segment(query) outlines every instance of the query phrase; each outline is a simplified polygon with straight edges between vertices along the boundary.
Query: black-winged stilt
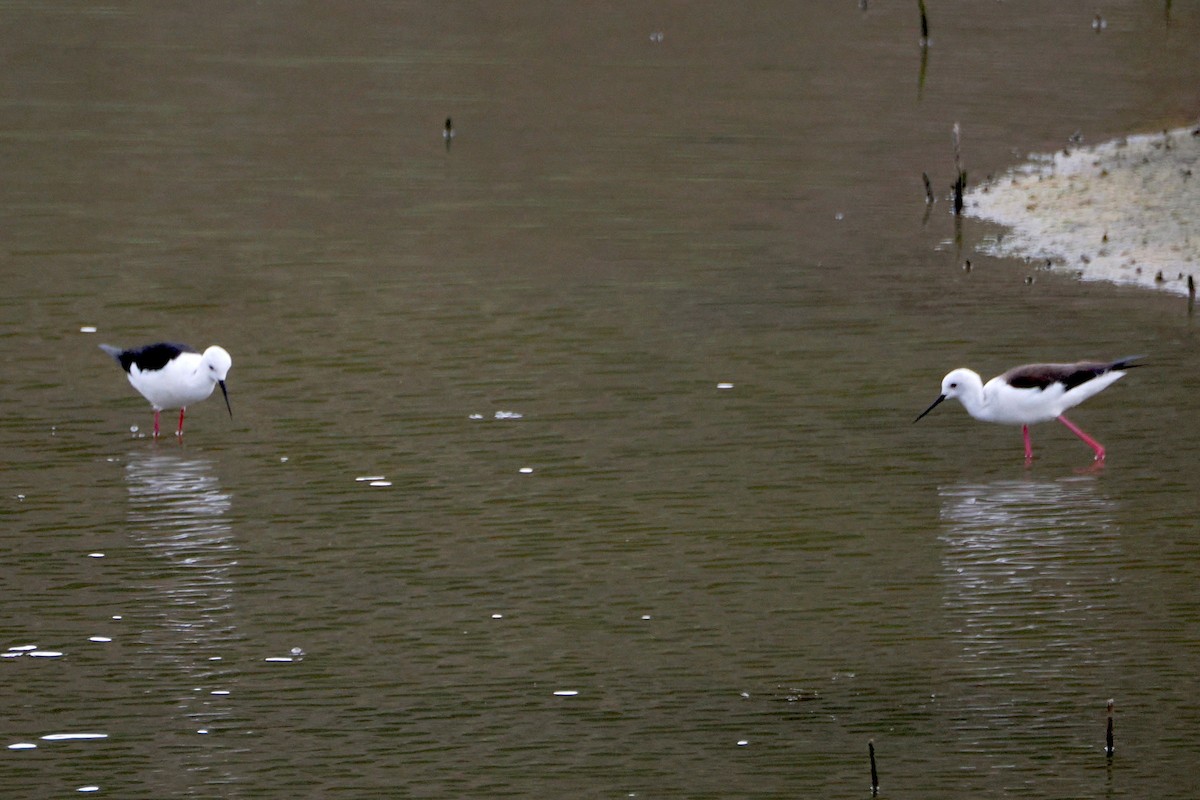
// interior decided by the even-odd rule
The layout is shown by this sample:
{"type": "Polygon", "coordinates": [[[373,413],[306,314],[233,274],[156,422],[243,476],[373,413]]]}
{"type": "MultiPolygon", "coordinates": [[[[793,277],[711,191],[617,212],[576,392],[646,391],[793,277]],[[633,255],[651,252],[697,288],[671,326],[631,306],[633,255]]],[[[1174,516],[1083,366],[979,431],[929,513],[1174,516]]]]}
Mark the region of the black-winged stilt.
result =
{"type": "Polygon", "coordinates": [[[219,346],[210,346],[201,354],[186,345],[171,343],[156,343],[141,348],[124,349],[101,343],[100,348],[113,357],[125,371],[132,386],[150,402],[154,410],[154,437],[159,436],[161,410],[179,408],[180,412],[177,436],[182,436],[185,408],[209,397],[215,386],[220,385],[231,418],[232,412],[225,384],[225,380],[232,363],[229,353],[219,346]]]}
{"type": "Polygon", "coordinates": [[[1057,419],[1094,450],[1096,461],[1105,459],[1105,448],[1065,417],[1064,412],[1097,394],[1125,375],[1124,369],[1140,365],[1132,363],[1142,356],[1133,356],[1107,362],[1085,361],[1067,364],[1032,364],[1014,368],[984,383],[977,372],[964,368],[955,369],[945,376],[941,385],[941,395],[913,421],[918,421],[946,399],[958,399],[971,416],[977,420],[1022,426],[1026,460],[1033,457],[1028,425],[1057,419]]]}

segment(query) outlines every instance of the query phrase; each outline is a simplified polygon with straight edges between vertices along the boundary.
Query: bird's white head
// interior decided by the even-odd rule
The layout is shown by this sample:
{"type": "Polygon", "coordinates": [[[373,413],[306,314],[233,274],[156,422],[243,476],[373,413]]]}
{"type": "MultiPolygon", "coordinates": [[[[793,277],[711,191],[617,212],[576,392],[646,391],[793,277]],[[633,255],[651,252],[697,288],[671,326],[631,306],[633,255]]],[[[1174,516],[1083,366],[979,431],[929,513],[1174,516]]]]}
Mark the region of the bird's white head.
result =
{"type": "Polygon", "coordinates": [[[214,381],[221,388],[231,419],[232,411],[225,382],[228,372],[232,365],[232,360],[228,352],[220,346],[213,345],[207,348],[202,356],[202,368],[206,368],[214,381]]]}
{"type": "Polygon", "coordinates": [[[943,379],[941,386],[941,393],[929,407],[916,418],[914,422],[918,421],[947,399],[957,399],[967,407],[969,411],[976,406],[982,395],[982,380],[978,374],[972,370],[965,368],[958,368],[947,374],[943,379]]]}
{"type": "Polygon", "coordinates": [[[958,368],[947,374],[943,379],[941,386],[941,393],[945,399],[961,399],[965,393],[982,387],[982,380],[978,373],[970,369],[964,368],[958,368]]]}
{"type": "Polygon", "coordinates": [[[214,381],[221,382],[225,380],[232,365],[232,359],[228,352],[219,346],[214,345],[207,348],[202,355],[202,362],[203,368],[207,369],[214,381]]]}

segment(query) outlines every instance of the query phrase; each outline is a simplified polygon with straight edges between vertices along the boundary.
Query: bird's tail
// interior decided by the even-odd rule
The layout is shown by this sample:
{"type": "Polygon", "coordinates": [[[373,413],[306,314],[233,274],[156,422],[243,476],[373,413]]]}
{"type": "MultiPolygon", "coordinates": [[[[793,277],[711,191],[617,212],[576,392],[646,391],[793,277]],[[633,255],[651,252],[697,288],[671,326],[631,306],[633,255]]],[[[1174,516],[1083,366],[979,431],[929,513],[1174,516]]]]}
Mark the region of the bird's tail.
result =
{"type": "Polygon", "coordinates": [[[1121,370],[1136,367],[1145,366],[1145,364],[1133,363],[1147,357],[1144,355],[1137,355],[1121,358],[1111,363],[1110,370],[1121,370]]]}

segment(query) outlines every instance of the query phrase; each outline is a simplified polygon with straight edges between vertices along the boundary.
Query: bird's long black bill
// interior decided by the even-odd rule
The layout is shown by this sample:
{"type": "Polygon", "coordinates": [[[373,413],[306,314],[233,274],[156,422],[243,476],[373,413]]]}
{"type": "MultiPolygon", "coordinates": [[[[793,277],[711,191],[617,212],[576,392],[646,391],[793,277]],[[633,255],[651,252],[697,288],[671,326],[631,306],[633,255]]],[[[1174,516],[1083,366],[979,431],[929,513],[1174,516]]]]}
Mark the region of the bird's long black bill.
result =
{"type": "Polygon", "coordinates": [[[914,423],[928,414],[942,402],[946,399],[946,395],[942,394],[932,404],[913,421],[914,423]]]}
{"type": "Polygon", "coordinates": [[[225,382],[223,381],[217,381],[222,391],[227,407],[230,416],[232,419],[232,411],[229,400],[225,382]]]}

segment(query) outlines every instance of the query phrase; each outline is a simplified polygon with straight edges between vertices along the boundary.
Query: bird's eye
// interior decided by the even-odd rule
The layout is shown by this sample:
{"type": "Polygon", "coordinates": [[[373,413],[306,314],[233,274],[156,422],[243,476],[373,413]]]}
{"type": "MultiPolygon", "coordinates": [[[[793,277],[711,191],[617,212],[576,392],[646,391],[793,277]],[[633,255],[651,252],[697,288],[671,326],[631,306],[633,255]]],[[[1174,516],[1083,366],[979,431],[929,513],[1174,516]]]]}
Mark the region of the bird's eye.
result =
{"type": "Polygon", "coordinates": [[[955,389],[953,388],[957,388],[957,384],[956,382],[950,384],[950,388],[955,389]]]}

